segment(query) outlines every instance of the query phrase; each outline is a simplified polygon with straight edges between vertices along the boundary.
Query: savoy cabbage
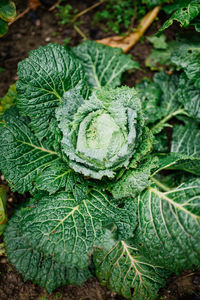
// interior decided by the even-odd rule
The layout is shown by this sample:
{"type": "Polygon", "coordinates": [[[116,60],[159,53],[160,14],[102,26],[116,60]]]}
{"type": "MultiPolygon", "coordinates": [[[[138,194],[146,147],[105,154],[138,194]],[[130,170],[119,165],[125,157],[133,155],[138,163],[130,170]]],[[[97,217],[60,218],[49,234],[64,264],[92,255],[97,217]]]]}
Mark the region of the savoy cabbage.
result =
{"type": "Polygon", "coordinates": [[[199,236],[200,216],[200,137],[199,129],[200,106],[198,74],[188,75],[188,65],[182,64],[179,55],[179,65],[184,69],[177,74],[168,75],[163,72],[157,73],[152,81],[145,80],[134,88],[120,87],[122,73],[129,69],[138,68],[138,64],[118,49],[107,47],[88,40],[73,49],[67,49],[60,45],[52,44],[30,51],[30,57],[19,63],[18,69],[17,96],[16,105],[5,112],[0,123],[0,169],[13,190],[22,193],[29,191],[32,196],[30,200],[20,205],[9,222],[6,228],[4,237],[8,258],[25,278],[44,287],[50,292],[59,286],[67,284],[81,284],[90,277],[96,275],[102,284],[129,299],[156,299],[159,288],[165,285],[167,277],[173,272],[178,273],[185,269],[198,267],[200,263],[200,240],[199,236]],[[171,144],[168,143],[165,129],[173,126],[171,144]],[[170,119],[175,117],[178,122],[170,123],[170,119]]]}

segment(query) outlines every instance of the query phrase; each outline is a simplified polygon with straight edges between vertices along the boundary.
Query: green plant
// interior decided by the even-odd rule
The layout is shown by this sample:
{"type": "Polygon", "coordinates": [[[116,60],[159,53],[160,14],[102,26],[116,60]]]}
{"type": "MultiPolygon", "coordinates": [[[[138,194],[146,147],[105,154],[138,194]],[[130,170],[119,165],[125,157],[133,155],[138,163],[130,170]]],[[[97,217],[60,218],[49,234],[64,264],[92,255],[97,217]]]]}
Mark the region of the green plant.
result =
{"type": "Polygon", "coordinates": [[[177,0],[179,1],[174,1],[174,3],[164,6],[163,9],[167,14],[171,14],[172,13],[171,17],[164,23],[159,31],[160,32],[164,31],[167,28],[172,25],[174,21],[175,21],[179,22],[181,26],[185,27],[189,26],[192,21],[193,21],[193,26],[194,24],[196,30],[198,31],[199,17],[198,17],[200,13],[200,1],[198,0],[177,0]]]}
{"type": "Polygon", "coordinates": [[[0,186],[0,234],[1,236],[4,230],[5,226],[5,225],[7,221],[6,208],[6,190],[5,186],[1,185],[0,186]]]}
{"type": "Polygon", "coordinates": [[[13,1],[5,0],[1,0],[0,5],[0,37],[1,37],[7,33],[8,29],[8,23],[14,19],[15,19],[16,15],[16,10],[15,5],[13,1]]]}
{"type": "Polygon", "coordinates": [[[15,105],[17,96],[16,88],[16,84],[12,84],[14,85],[11,85],[8,91],[4,97],[0,98],[0,115],[1,115],[9,108],[14,105],[15,105]]]}
{"type": "Polygon", "coordinates": [[[133,21],[138,18],[142,17],[146,12],[146,8],[140,4],[140,1],[135,1],[135,2],[131,0],[122,1],[118,0],[109,0],[104,9],[103,10],[96,13],[94,18],[94,22],[97,23],[102,22],[106,22],[106,27],[103,29],[106,31],[111,30],[115,32],[116,33],[122,33],[123,31],[127,31],[127,30],[131,24],[132,25],[133,21]]]}
{"type": "Polygon", "coordinates": [[[52,44],[33,50],[28,58],[18,65],[17,106],[11,108],[3,114],[0,130],[1,143],[0,154],[0,169],[13,190],[22,193],[29,191],[33,197],[16,210],[6,229],[4,238],[8,258],[16,267],[26,280],[30,279],[44,287],[50,292],[57,287],[66,284],[80,284],[96,273],[100,282],[128,299],[155,299],[160,287],[164,285],[168,276],[199,265],[200,245],[199,233],[200,217],[200,138],[199,127],[200,115],[198,51],[191,53],[180,45],[173,57],[179,72],[170,76],[162,72],[156,74],[153,81],[144,81],[134,88],[120,87],[122,73],[130,68],[135,69],[139,65],[120,50],[89,41],[71,49],[52,44]],[[168,126],[173,127],[170,149],[167,137],[163,129],[168,126]],[[188,72],[191,65],[196,66],[192,73],[188,72]],[[172,124],[168,124],[172,118],[179,121],[172,124]]]}
{"type": "Polygon", "coordinates": [[[78,11],[79,10],[75,9],[73,10],[72,6],[69,4],[65,4],[67,5],[57,5],[58,13],[55,15],[58,16],[60,19],[59,24],[63,24],[62,25],[70,23],[75,15],[78,11]]]}

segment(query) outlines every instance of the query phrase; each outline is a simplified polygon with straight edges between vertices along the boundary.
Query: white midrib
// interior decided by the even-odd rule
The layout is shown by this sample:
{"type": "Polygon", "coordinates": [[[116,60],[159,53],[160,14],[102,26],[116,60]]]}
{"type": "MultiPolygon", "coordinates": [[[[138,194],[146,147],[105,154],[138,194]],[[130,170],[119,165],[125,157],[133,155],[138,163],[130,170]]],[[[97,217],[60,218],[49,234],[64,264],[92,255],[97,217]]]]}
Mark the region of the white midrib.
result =
{"type": "Polygon", "coordinates": [[[65,220],[69,218],[70,216],[74,214],[74,212],[78,210],[80,205],[78,205],[74,207],[70,212],[70,213],[67,214],[66,217],[65,217],[61,220],[60,221],[51,231],[51,233],[55,231],[59,226],[65,222],[65,220]]]}
{"type": "Polygon", "coordinates": [[[148,190],[160,197],[161,199],[165,200],[169,203],[173,205],[175,207],[183,211],[187,214],[188,214],[195,219],[200,219],[200,217],[196,215],[195,215],[191,212],[184,208],[183,205],[175,202],[171,199],[164,194],[166,193],[163,193],[151,187],[148,187],[148,190]]]}
{"type": "Polygon", "coordinates": [[[29,143],[19,140],[20,143],[30,146],[41,151],[49,153],[53,155],[57,155],[58,157],[58,154],[56,152],[46,149],[42,147],[37,146],[33,144],[29,143]]]}
{"type": "Polygon", "coordinates": [[[136,273],[136,275],[138,275],[140,279],[140,282],[142,282],[142,278],[141,274],[138,270],[135,264],[135,262],[129,251],[127,246],[125,242],[123,241],[121,241],[122,247],[123,245],[124,250],[127,254],[128,258],[129,257],[131,264],[134,268],[136,273]]]}

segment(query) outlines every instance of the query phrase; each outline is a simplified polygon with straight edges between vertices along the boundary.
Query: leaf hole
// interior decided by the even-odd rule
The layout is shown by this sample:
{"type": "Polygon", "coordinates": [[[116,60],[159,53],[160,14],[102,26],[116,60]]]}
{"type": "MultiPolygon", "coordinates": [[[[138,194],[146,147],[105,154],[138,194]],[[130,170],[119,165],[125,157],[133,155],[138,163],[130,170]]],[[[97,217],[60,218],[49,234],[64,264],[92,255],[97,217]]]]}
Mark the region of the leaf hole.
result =
{"type": "Polygon", "coordinates": [[[182,11],[187,11],[187,8],[182,8],[182,11]]]}
{"type": "Polygon", "coordinates": [[[130,289],[131,296],[133,297],[134,295],[134,288],[132,286],[130,289]]]}
{"type": "Polygon", "coordinates": [[[189,48],[188,53],[191,54],[192,52],[191,48],[190,50],[189,48]]]}
{"type": "Polygon", "coordinates": [[[144,245],[141,243],[139,243],[139,246],[142,247],[144,245]]]}
{"type": "Polygon", "coordinates": [[[124,208],[125,204],[126,203],[120,203],[118,206],[118,208],[124,208]]]}

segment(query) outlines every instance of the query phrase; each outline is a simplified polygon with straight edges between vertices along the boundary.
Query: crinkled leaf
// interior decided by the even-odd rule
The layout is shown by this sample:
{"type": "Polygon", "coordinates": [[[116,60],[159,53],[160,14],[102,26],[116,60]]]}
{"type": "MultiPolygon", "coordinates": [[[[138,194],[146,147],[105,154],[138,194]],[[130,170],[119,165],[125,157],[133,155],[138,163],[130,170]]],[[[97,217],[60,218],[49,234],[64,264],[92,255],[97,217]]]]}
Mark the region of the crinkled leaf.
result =
{"type": "Polygon", "coordinates": [[[0,154],[0,169],[11,187],[13,191],[17,191],[21,193],[28,191],[32,192],[34,189],[34,182],[37,178],[40,173],[47,167],[51,165],[55,162],[60,160],[56,152],[54,152],[46,148],[39,142],[35,136],[28,127],[27,123],[27,119],[20,117],[17,111],[16,107],[9,109],[4,115],[3,118],[4,121],[1,123],[0,130],[0,137],[1,141],[0,154]]]}
{"type": "Polygon", "coordinates": [[[121,49],[109,47],[92,41],[86,41],[81,44],[71,49],[73,53],[74,53],[84,66],[88,81],[92,87],[109,86],[113,88],[119,86],[121,83],[121,77],[124,72],[130,69],[134,69],[139,67],[138,63],[132,60],[131,56],[125,55],[121,49]]]}
{"type": "MultiPolygon", "coordinates": [[[[179,78],[177,75],[173,75],[169,76],[163,72],[159,72],[154,75],[153,82],[145,81],[137,86],[142,103],[146,119],[146,123],[153,123],[161,118],[166,117],[172,114],[178,110],[181,105],[178,101],[178,88],[179,78]]],[[[159,133],[165,125],[165,123],[161,123],[160,125],[155,125],[152,129],[154,133],[159,133]]]]}
{"type": "Polygon", "coordinates": [[[184,109],[188,114],[188,115],[194,118],[198,121],[200,121],[200,89],[195,87],[193,83],[187,77],[184,73],[182,73],[179,80],[179,86],[178,97],[180,104],[181,102],[184,107],[184,109]]]}
{"type": "Polygon", "coordinates": [[[16,14],[16,10],[15,3],[13,1],[5,0],[1,0],[0,3],[0,18],[7,22],[9,22],[13,20],[14,18],[15,20],[16,14]]]}
{"type": "Polygon", "coordinates": [[[197,37],[196,41],[194,40],[195,41],[184,40],[179,42],[172,53],[171,59],[172,63],[180,69],[180,68],[184,69],[184,71],[188,78],[194,83],[197,88],[200,88],[200,43],[198,37],[197,37]]]}
{"type": "Polygon", "coordinates": [[[191,122],[185,125],[175,125],[173,131],[171,146],[171,152],[179,153],[187,155],[190,157],[194,157],[200,158],[200,130],[198,124],[194,123],[195,122],[191,122]]]}
{"type": "Polygon", "coordinates": [[[161,72],[154,75],[154,82],[158,85],[162,92],[161,100],[160,101],[160,105],[162,109],[163,115],[166,116],[171,113],[177,110],[180,106],[177,95],[177,89],[179,81],[179,77],[176,75],[172,75],[170,76],[164,73],[165,72],[161,72]]]}
{"type": "Polygon", "coordinates": [[[85,80],[85,76],[83,68],[77,59],[62,46],[55,44],[48,44],[47,46],[41,47],[35,50],[31,51],[28,58],[18,64],[18,72],[19,80],[17,84],[18,97],[17,102],[21,114],[30,117],[31,121],[31,126],[34,130],[37,137],[41,140],[49,134],[49,125],[51,120],[54,116],[55,109],[62,102],[62,98],[65,92],[71,89],[75,88],[81,91],[84,96],[87,91],[87,85],[85,80]]]}
{"type": "Polygon", "coordinates": [[[87,191],[87,185],[86,181],[80,174],[76,173],[71,169],[69,168],[65,162],[57,161],[59,162],[53,163],[43,171],[36,181],[36,188],[40,190],[48,191],[51,194],[55,193],[55,192],[60,190],[63,189],[67,191],[73,192],[74,196],[77,201],[78,202],[82,201],[86,195],[87,191]]]}
{"type": "Polygon", "coordinates": [[[156,155],[159,159],[158,164],[159,168],[158,166],[153,174],[155,174],[165,169],[176,170],[182,170],[190,173],[196,175],[200,176],[200,158],[195,157],[186,155],[179,153],[170,153],[168,154],[156,154],[156,155]]]}
{"type": "Polygon", "coordinates": [[[132,228],[132,232],[136,225],[136,214],[129,215],[128,211],[125,209],[121,209],[111,203],[106,195],[99,191],[94,190],[78,204],[74,198],[72,193],[66,192],[58,193],[52,196],[42,197],[36,206],[28,209],[24,209],[21,221],[21,229],[25,238],[29,241],[32,247],[44,252],[47,255],[54,255],[56,261],[66,264],[69,267],[75,267],[85,268],[89,263],[89,256],[91,255],[96,242],[104,233],[106,225],[117,222],[121,225],[120,220],[123,219],[123,228],[119,228],[118,230],[124,230],[125,225],[132,228]]]}
{"type": "Polygon", "coordinates": [[[168,146],[168,138],[165,130],[161,131],[160,133],[155,136],[154,142],[154,146],[153,148],[155,152],[157,152],[164,153],[169,151],[168,146]]]}
{"type": "MultiPolygon", "coordinates": [[[[180,22],[181,26],[187,27],[194,18],[197,17],[200,12],[200,2],[199,0],[195,0],[191,1],[192,0],[188,0],[184,1],[180,0],[178,2],[177,0],[174,7],[176,10],[172,15],[163,25],[159,31],[160,32],[164,31],[167,28],[172,25],[174,21],[180,22]]],[[[173,5],[172,8],[173,10],[173,5]]]]}
{"type": "Polygon", "coordinates": [[[132,197],[134,198],[136,196],[146,188],[150,183],[149,179],[151,172],[152,168],[155,168],[155,165],[157,160],[155,158],[153,159],[152,160],[150,156],[146,163],[142,164],[139,165],[137,169],[131,169],[127,170],[120,180],[111,185],[111,192],[114,198],[118,199],[126,197],[132,197]]]}
{"type": "Polygon", "coordinates": [[[5,231],[5,235],[4,240],[5,240],[6,252],[9,260],[18,270],[22,275],[25,281],[27,280],[31,280],[35,283],[40,285],[45,288],[48,292],[52,292],[56,288],[63,285],[66,285],[67,283],[80,285],[90,277],[92,277],[88,269],[66,268],[65,264],[58,263],[54,260],[54,256],[45,256],[43,252],[36,250],[36,248],[31,246],[27,239],[22,233],[19,227],[20,217],[21,219],[21,213],[19,209],[10,220],[8,225],[5,231]]]}
{"type": "Polygon", "coordinates": [[[137,244],[141,251],[154,262],[164,266],[172,271],[176,272],[190,268],[195,265],[199,267],[200,247],[200,238],[199,233],[200,227],[200,180],[197,179],[191,182],[185,183],[175,189],[168,192],[162,192],[154,186],[149,187],[145,192],[138,196],[138,211],[139,225],[132,244],[137,244]]]}
{"type": "Polygon", "coordinates": [[[146,124],[153,123],[161,118],[159,104],[162,92],[158,86],[158,85],[153,82],[146,80],[145,80],[140,83],[136,85],[137,91],[139,92],[139,96],[142,102],[142,106],[144,111],[144,115],[146,122],[146,124]]]}
{"type": "Polygon", "coordinates": [[[124,241],[120,241],[110,250],[108,251],[101,249],[97,249],[94,254],[94,261],[96,268],[96,274],[102,285],[106,285],[109,289],[114,291],[122,295],[127,299],[140,300],[145,300],[153,299],[157,298],[157,294],[159,289],[165,284],[165,279],[169,273],[167,271],[155,264],[151,264],[146,258],[138,253],[137,249],[133,248],[124,241]]]}

